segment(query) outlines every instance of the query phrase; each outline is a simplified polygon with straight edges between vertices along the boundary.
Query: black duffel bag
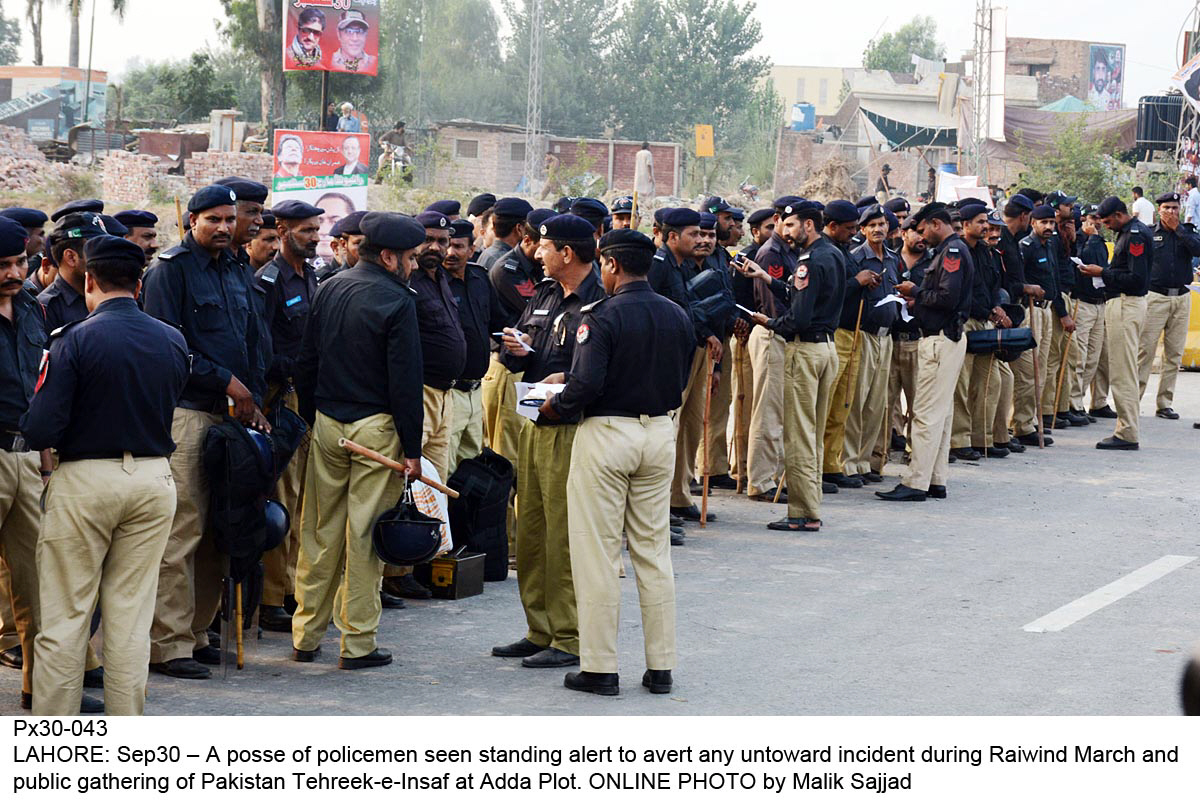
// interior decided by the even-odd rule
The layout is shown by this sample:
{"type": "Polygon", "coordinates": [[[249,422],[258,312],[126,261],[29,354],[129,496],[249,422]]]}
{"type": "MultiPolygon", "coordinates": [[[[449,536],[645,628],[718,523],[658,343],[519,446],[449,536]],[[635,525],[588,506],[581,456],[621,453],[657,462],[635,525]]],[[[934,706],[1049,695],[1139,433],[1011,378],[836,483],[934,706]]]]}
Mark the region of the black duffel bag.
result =
{"type": "Polygon", "coordinates": [[[995,354],[998,359],[1005,361],[1014,361],[1022,352],[1037,347],[1031,328],[1023,327],[1019,328],[979,330],[967,332],[967,352],[971,354],[995,354]]]}
{"type": "Polygon", "coordinates": [[[509,567],[508,560],[507,509],[514,478],[513,465],[506,459],[486,447],[479,456],[462,461],[446,483],[451,488],[459,492],[459,498],[449,500],[448,509],[452,536],[457,547],[465,546],[469,551],[485,553],[484,580],[490,582],[507,580],[509,567]]]}

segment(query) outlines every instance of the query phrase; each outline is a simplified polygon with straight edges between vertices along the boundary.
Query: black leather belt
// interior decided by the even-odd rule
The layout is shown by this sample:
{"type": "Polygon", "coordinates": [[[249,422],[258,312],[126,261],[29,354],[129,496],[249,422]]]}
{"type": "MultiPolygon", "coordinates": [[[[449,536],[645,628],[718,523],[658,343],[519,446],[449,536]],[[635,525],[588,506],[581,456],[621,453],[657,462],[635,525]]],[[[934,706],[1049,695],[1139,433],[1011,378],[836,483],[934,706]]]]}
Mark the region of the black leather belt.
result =
{"type": "Polygon", "coordinates": [[[932,337],[942,335],[955,342],[958,342],[961,338],[962,332],[958,330],[957,334],[952,334],[948,329],[928,330],[922,329],[921,332],[923,338],[932,337]]]}
{"type": "Polygon", "coordinates": [[[825,343],[830,342],[831,336],[825,332],[819,332],[815,333],[801,333],[796,335],[791,339],[797,342],[818,343],[825,343]]]}
{"type": "Polygon", "coordinates": [[[481,380],[457,380],[452,387],[456,390],[464,392],[473,392],[481,386],[481,380]]]}
{"type": "Polygon", "coordinates": [[[1150,285],[1150,291],[1166,296],[1174,297],[1184,295],[1189,291],[1186,286],[1180,287],[1164,287],[1156,285],[1150,285]]]}
{"type": "Polygon", "coordinates": [[[439,379],[432,380],[426,379],[423,384],[441,391],[446,391],[454,387],[458,381],[453,379],[449,380],[439,379]]]}
{"type": "Polygon", "coordinates": [[[1039,301],[1038,300],[1034,300],[1031,302],[1034,307],[1042,308],[1046,308],[1050,306],[1050,302],[1044,299],[1039,301]]]}
{"type": "Polygon", "coordinates": [[[215,415],[223,415],[228,413],[228,403],[226,398],[223,397],[219,400],[208,401],[188,400],[180,400],[177,406],[184,409],[194,410],[215,415]]]}
{"type": "Polygon", "coordinates": [[[0,433],[0,450],[8,452],[25,452],[30,449],[22,433],[15,431],[4,431],[0,433]]]}

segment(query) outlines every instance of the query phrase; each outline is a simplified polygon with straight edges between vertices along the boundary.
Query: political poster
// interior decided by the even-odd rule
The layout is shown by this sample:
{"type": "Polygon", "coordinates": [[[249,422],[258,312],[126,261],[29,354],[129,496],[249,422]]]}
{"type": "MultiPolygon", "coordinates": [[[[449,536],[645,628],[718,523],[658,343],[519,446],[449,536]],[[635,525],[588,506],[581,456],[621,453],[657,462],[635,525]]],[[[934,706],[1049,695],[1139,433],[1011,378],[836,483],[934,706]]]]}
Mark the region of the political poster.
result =
{"type": "Polygon", "coordinates": [[[1095,110],[1118,110],[1122,108],[1124,70],[1124,45],[1092,44],[1089,48],[1088,76],[1089,80],[1087,100],[1095,110]]]}
{"type": "Polygon", "coordinates": [[[284,71],[314,70],[375,76],[378,72],[380,0],[287,0],[284,7],[283,66],[284,71]]]}
{"type": "Polygon", "coordinates": [[[1200,54],[1197,54],[1182,66],[1172,77],[1171,84],[1182,92],[1187,101],[1196,111],[1200,113],[1200,54]]]}
{"type": "Polygon", "coordinates": [[[277,130],[275,134],[273,192],[272,205],[290,199],[298,199],[325,210],[320,219],[320,242],[317,255],[328,262],[333,256],[329,233],[337,221],[349,214],[367,208],[368,200],[369,169],[365,162],[369,151],[369,136],[365,134],[333,133],[289,130],[277,130]]]}

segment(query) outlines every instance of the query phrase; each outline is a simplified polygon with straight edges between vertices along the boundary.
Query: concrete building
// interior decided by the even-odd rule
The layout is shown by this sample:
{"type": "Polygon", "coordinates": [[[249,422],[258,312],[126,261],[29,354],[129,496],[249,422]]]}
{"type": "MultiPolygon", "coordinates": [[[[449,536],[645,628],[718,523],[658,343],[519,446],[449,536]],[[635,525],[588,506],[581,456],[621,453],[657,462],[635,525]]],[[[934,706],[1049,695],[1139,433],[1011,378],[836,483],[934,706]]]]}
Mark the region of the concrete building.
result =
{"type": "Polygon", "coordinates": [[[770,80],[783,102],[785,121],[790,122],[792,108],[795,103],[806,102],[814,105],[817,116],[833,116],[837,111],[841,102],[843,85],[852,69],[832,67],[773,65],[770,71],[770,80]]]}
{"type": "Polygon", "coordinates": [[[22,128],[37,142],[66,138],[71,128],[86,121],[98,124],[105,120],[107,74],[103,71],[66,67],[0,66],[0,124],[22,128]]]}
{"type": "Polygon", "coordinates": [[[1006,72],[1007,77],[1021,76],[1034,78],[1037,83],[1039,105],[1050,104],[1070,94],[1101,109],[1123,108],[1123,69],[1125,46],[1121,44],[1099,43],[1076,40],[1011,37],[1007,37],[1006,72]],[[1095,65],[1094,60],[1099,60],[1100,66],[1095,65]]]}

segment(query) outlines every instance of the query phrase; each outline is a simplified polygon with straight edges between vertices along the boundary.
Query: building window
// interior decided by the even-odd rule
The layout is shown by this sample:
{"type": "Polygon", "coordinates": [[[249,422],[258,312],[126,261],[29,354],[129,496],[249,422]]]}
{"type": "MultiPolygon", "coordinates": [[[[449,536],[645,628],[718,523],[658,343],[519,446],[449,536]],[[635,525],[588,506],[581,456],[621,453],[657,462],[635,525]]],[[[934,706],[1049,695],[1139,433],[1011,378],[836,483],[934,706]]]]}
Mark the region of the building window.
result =
{"type": "Polygon", "coordinates": [[[805,78],[798,78],[796,81],[796,89],[795,102],[801,102],[805,101],[805,78]]]}
{"type": "Polygon", "coordinates": [[[526,156],[526,146],[524,142],[515,142],[511,144],[511,161],[524,163],[526,156]]]}
{"type": "Polygon", "coordinates": [[[819,81],[819,104],[824,105],[828,103],[828,79],[822,77],[819,81]]]}
{"type": "Polygon", "coordinates": [[[1051,64],[1031,64],[1027,67],[1029,71],[1028,76],[1036,76],[1042,74],[1049,74],[1051,69],[1051,64]]]}
{"type": "Polygon", "coordinates": [[[455,139],[455,158],[465,158],[474,159],[478,157],[478,148],[479,142],[475,140],[455,139]]]}

